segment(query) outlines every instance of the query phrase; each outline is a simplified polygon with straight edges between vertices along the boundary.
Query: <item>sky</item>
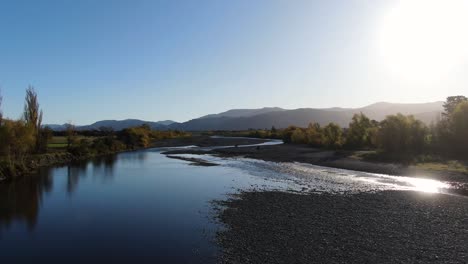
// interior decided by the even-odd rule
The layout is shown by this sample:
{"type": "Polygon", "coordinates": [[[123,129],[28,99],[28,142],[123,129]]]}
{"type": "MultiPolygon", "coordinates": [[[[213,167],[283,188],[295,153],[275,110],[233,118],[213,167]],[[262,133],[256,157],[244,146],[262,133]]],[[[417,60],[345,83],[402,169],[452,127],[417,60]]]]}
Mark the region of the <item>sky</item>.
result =
{"type": "Polygon", "coordinates": [[[82,125],[105,119],[118,119],[135,118],[154,121],[170,119],[182,121],[235,108],[281,107],[288,108],[360,107],[380,101],[408,103],[439,101],[450,95],[468,94],[468,38],[466,29],[465,4],[460,1],[433,1],[351,0],[347,1],[281,0],[200,0],[196,1],[160,0],[65,0],[49,1],[0,0],[0,87],[3,100],[2,108],[5,116],[19,119],[23,108],[25,91],[30,85],[34,86],[44,113],[44,123],[53,124],[72,123],[82,125]]]}

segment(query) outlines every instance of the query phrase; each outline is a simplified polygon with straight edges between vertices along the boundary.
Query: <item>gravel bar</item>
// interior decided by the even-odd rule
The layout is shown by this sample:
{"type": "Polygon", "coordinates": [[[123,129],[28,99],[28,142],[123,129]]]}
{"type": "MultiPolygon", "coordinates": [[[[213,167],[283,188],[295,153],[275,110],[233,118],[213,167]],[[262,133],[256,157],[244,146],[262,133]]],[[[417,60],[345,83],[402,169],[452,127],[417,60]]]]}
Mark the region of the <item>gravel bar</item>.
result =
{"type": "Polygon", "coordinates": [[[219,219],[227,227],[218,233],[217,240],[223,252],[219,263],[443,263],[468,263],[468,198],[460,196],[422,193],[407,191],[386,191],[374,193],[363,193],[348,195],[324,194],[300,194],[275,191],[243,192],[226,201],[216,201],[216,206],[219,210],[219,219]]]}

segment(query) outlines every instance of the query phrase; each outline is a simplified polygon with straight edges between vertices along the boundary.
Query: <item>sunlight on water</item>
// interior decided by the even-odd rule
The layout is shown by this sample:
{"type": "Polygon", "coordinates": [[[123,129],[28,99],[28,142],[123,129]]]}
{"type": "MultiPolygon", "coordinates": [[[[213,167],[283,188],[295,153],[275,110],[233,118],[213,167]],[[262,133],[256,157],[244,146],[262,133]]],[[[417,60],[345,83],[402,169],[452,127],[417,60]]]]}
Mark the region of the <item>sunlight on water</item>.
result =
{"type": "Polygon", "coordinates": [[[319,166],[297,162],[287,162],[281,163],[256,160],[245,158],[225,158],[209,155],[203,155],[181,154],[180,156],[190,158],[198,158],[227,167],[233,167],[239,169],[248,174],[262,178],[286,183],[288,187],[295,190],[340,193],[347,193],[373,191],[394,190],[408,190],[429,193],[444,193],[449,194],[453,193],[453,187],[448,183],[430,179],[419,178],[403,176],[395,176],[384,174],[370,173],[341,169],[332,168],[319,166]]]}
{"type": "Polygon", "coordinates": [[[401,179],[397,179],[406,182],[414,188],[411,189],[418,191],[432,193],[439,193],[444,189],[445,189],[449,188],[448,184],[439,181],[428,179],[417,178],[401,177],[401,179]]]}
{"type": "Polygon", "coordinates": [[[369,182],[378,183],[387,185],[392,186],[403,189],[431,193],[440,193],[444,191],[451,187],[446,183],[439,181],[430,179],[418,178],[399,176],[393,176],[381,174],[369,174],[368,177],[363,177],[360,179],[369,182]]]}

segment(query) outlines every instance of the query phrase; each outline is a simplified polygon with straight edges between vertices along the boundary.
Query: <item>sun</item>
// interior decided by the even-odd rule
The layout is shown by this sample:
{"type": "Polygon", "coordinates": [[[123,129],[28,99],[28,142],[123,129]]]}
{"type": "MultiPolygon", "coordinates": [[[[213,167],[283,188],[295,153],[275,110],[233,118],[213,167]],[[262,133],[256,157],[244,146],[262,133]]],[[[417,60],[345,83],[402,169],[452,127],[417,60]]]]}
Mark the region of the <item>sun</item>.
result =
{"type": "Polygon", "coordinates": [[[392,73],[400,77],[418,81],[431,82],[442,78],[467,61],[468,57],[468,0],[402,0],[385,15],[379,31],[380,48],[383,62],[392,73]]]}

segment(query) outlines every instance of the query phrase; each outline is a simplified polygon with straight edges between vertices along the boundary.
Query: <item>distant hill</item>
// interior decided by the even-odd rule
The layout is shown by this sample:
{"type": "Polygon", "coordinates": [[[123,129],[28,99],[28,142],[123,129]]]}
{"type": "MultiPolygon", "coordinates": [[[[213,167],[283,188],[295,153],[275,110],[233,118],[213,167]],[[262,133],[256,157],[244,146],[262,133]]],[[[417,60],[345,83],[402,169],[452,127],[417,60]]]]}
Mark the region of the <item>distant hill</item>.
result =
{"type": "MultiPolygon", "coordinates": [[[[110,127],[114,130],[120,130],[125,128],[147,124],[153,129],[164,130],[170,129],[175,130],[195,131],[216,130],[239,130],[271,128],[273,125],[277,128],[284,128],[292,125],[305,127],[312,122],[317,122],[323,125],[333,122],[338,124],[343,127],[347,127],[354,114],[362,112],[370,118],[379,121],[383,120],[386,116],[399,113],[407,115],[413,115],[418,119],[428,124],[440,117],[443,110],[443,102],[438,102],[414,104],[402,104],[394,103],[381,102],[360,108],[339,108],[339,107],[319,109],[313,108],[305,108],[290,110],[274,107],[268,107],[257,109],[235,109],[220,113],[207,115],[181,123],[168,120],[156,122],[135,119],[117,120],[105,120],[96,122],[90,125],[76,127],[79,130],[97,130],[103,127],[110,127]]],[[[65,130],[65,125],[47,125],[54,130],[65,130]]]]}
{"type": "Polygon", "coordinates": [[[370,118],[378,121],[382,120],[388,115],[400,113],[407,115],[411,114],[422,121],[428,124],[437,119],[441,114],[443,107],[443,102],[438,102],[418,104],[398,104],[381,102],[360,108],[333,108],[321,109],[305,108],[292,110],[288,110],[277,108],[264,108],[256,110],[262,110],[260,114],[253,114],[255,109],[249,110],[241,110],[250,114],[243,116],[237,116],[227,115],[224,113],[242,113],[238,110],[229,111],[219,114],[206,116],[188,121],[183,123],[176,123],[168,126],[171,129],[175,129],[192,131],[213,130],[240,130],[270,128],[274,126],[277,128],[284,128],[291,125],[305,127],[311,122],[317,122],[323,125],[333,122],[338,124],[343,127],[347,127],[354,114],[362,112],[370,118]],[[269,112],[268,109],[275,109],[269,112]]]}
{"type": "Polygon", "coordinates": [[[275,112],[286,111],[286,110],[281,108],[275,107],[263,107],[265,108],[255,109],[236,109],[228,110],[228,111],[217,114],[212,114],[200,117],[199,119],[215,118],[226,117],[248,117],[257,115],[271,112],[275,112]]]}
{"type": "MultiPolygon", "coordinates": [[[[152,129],[161,130],[167,130],[168,126],[175,123],[174,121],[168,120],[161,121],[155,122],[136,119],[127,119],[125,120],[106,120],[98,121],[90,125],[80,126],[75,127],[78,130],[98,130],[102,128],[111,128],[116,131],[131,127],[140,126],[144,124],[148,124],[152,129]]],[[[53,129],[51,130],[62,131],[66,129],[66,125],[57,125],[54,124],[50,125],[45,125],[53,129]]]]}

